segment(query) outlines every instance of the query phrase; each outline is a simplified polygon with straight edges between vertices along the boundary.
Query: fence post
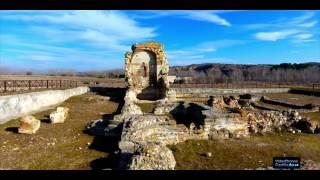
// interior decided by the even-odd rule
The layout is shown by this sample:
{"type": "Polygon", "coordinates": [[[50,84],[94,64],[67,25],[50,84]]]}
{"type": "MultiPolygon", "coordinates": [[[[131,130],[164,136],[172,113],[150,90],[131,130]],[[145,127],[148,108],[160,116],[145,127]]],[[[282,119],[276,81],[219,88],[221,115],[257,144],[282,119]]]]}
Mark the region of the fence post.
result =
{"type": "Polygon", "coordinates": [[[279,81],[278,87],[280,88],[280,83],[279,81]]]}
{"type": "Polygon", "coordinates": [[[16,88],[16,83],[15,82],[17,81],[13,80],[12,82],[12,86],[13,92],[19,91],[18,90],[17,86],[16,88]]]}
{"type": "Polygon", "coordinates": [[[4,92],[8,91],[7,90],[7,81],[4,81],[4,92]]]}
{"type": "Polygon", "coordinates": [[[315,88],[315,84],[311,85],[314,87],[312,89],[314,92],[315,88]]]}
{"type": "Polygon", "coordinates": [[[29,90],[31,90],[31,80],[28,81],[29,85],[29,90]]]}

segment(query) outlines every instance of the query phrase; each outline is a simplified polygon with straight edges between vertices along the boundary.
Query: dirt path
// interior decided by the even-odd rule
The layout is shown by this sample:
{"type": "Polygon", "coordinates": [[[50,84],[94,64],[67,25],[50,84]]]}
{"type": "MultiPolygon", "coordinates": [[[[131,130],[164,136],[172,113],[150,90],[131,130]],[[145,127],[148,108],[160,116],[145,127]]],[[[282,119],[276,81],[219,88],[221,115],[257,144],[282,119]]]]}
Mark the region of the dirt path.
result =
{"type": "Polygon", "coordinates": [[[88,93],[83,95],[71,98],[59,106],[65,106],[70,108],[69,116],[64,124],[49,124],[48,115],[54,110],[50,110],[35,114],[35,117],[41,120],[41,126],[38,132],[33,135],[18,134],[17,129],[19,126],[18,120],[14,120],[10,121],[5,124],[0,125],[0,169],[87,169],[106,168],[116,162],[111,154],[116,148],[117,142],[112,140],[99,137],[94,137],[84,133],[85,126],[92,120],[99,119],[105,114],[111,114],[116,111],[119,103],[99,99],[100,95],[96,95],[92,93],[88,93]],[[100,166],[103,164],[105,167],[100,166]]]}

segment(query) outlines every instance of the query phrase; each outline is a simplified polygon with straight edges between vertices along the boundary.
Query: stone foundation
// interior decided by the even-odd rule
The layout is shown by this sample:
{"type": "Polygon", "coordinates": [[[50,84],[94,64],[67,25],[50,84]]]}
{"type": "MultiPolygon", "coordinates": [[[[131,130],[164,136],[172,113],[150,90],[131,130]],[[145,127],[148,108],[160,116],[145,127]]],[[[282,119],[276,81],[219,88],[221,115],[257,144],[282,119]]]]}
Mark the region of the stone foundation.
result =
{"type": "Polygon", "coordinates": [[[173,170],[176,163],[171,150],[167,148],[167,145],[183,142],[189,139],[200,139],[204,140],[211,139],[240,138],[247,137],[253,133],[263,134],[268,132],[283,131],[297,132],[302,131],[314,133],[319,131],[319,125],[302,118],[297,111],[262,111],[252,106],[252,103],[260,100],[259,96],[250,94],[289,92],[288,88],[279,88],[261,89],[257,88],[249,89],[232,89],[192,88],[174,88],[170,89],[167,77],[168,69],[167,59],[165,57],[162,45],[152,41],[144,44],[137,44],[132,47],[132,53],[126,53],[126,76],[128,84],[128,88],[124,100],[125,101],[120,114],[114,116],[111,125],[107,126],[105,121],[100,120],[95,122],[90,125],[89,129],[99,130],[102,135],[109,136],[114,129],[121,129],[119,145],[120,151],[120,169],[145,170],[173,170]],[[207,98],[207,103],[201,103],[180,101],[176,99],[191,98],[207,98]],[[152,111],[147,110],[148,103],[152,104],[152,111]],[[140,105],[143,103],[145,105],[143,110],[140,105]]]}
{"type": "Polygon", "coordinates": [[[208,97],[212,95],[216,95],[235,94],[253,94],[272,93],[282,93],[289,92],[290,89],[288,88],[257,88],[245,89],[247,88],[239,89],[228,89],[210,88],[172,88],[176,93],[176,97],[179,98],[201,97],[208,97]]]}

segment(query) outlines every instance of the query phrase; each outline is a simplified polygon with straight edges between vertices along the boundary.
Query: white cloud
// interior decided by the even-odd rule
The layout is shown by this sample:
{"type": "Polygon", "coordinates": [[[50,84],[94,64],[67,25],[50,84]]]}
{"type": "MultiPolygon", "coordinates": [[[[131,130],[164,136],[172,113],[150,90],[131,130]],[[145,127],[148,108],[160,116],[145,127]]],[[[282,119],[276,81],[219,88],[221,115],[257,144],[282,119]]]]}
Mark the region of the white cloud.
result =
{"type": "MultiPolygon", "coordinates": [[[[292,37],[292,35],[302,32],[305,34],[311,34],[312,28],[319,22],[316,20],[312,20],[315,16],[315,12],[311,11],[306,11],[301,15],[293,18],[289,18],[283,17],[279,19],[272,22],[255,24],[248,24],[244,26],[245,29],[250,30],[264,29],[268,29],[271,31],[267,32],[256,32],[254,35],[255,38],[259,40],[268,41],[272,41],[274,42],[279,40],[288,38],[292,37]]],[[[301,38],[305,38],[310,35],[298,35],[294,38],[302,40],[301,38]]]]}
{"type": "Polygon", "coordinates": [[[220,49],[220,48],[224,48],[247,43],[247,41],[239,40],[235,40],[225,39],[223,40],[209,41],[200,43],[195,45],[191,47],[181,48],[178,50],[172,50],[166,51],[166,52],[168,56],[169,63],[172,65],[185,65],[195,63],[216,62],[231,62],[231,60],[230,59],[220,58],[216,58],[208,57],[213,55],[212,53],[220,49]]]}
{"type": "Polygon", "coordinates": [[[231,24],[226,20],[215,14],[211,13],[207,11],[191,11],[190,13],[186,15],[186,18],[192,19],[200,21],[205,21],[213,23],[220,25],[227,26],[231,26],[231,24]]]}
{"type": "Polygon", "coordinates": [[[55,59],[53,56],[41,55],[30,55],[28,58],[33,61],[39,61],[43,62],[47,61],[51,61],[55,59]]]}
{"type": "Polygon", "coordinates": [[[310,21],[312,22],[308,22],[301,24],[300,24],[297,26],[308,28],[313,27],[319,22],[317,21],[310,21]]]}
{"type": "Polygon", "coordinates": [[[247,43],[247,41],[243,40],[236,40],[226,39],[222,39],[224,40],[207,41],[199,44],[196,46],[200,49],[205,49],[212,48],[216,50],[220,48],[230,47],[235,45],[239,45],[247,43]]]}
{"type": "Polygon", "coordinates": [[[287,30],[285,31],[268,32],[259,32],[255,34],[255,38],[259,40],[268,41],[275,41],[279,40],[284,39],[289,36],[295,34],[299,32],[300,31],[294,30],[287,30]]]}
{"type": "Polygon", "coordinates": [[[308,11],[306,12],[302,15],[294,18],[287,23],[296,25],[302,23],[304,23],[308,20],[314,17],[315,16],[315,12],[311,11],[308,11]]]}
{"type": "Polygon", "coordinates": [[[310,34],[299,34],[295,36],[297,39],[302,40],[309,39],[314,35],[310,34]]]}
{"type": "Polygon", "coordinates": [[[116,11],[84,11],[46,11],[46,13],[41,13],[38,11],[33,14],[29,12],[6,13],[2,14],[1,19],[14,20],[18,21],[35,22],[37,23],[38,27],[33,27],[33,31],[37,32],[41,31],[41,33],[49,35],[53,39],[64,41],[71,40],[77,40],[77,37],[82,38],[92,44],[96,43],[102,45],[105,49],[106,47],[115,48],[123,48],[126,44],[127,41],[145,41],[156,36],[155,28],[151,27],[142,27],[134,20],[122,12],[116,11]]]}
{"type": "Polygon", "coordinates": [[[217,14],[221,13],[234,12],[232,11],[222,11],[196,10],[175,10],[163,11],[151,10],[149,11],[144,11],[144,14],[142,15],[138,13],[133,16],[136,18],[149,19],[162,17],[169,16],[173,16],[179,18],[189,19],[198,21],[202,21],[211,23],[224,26],[231,26],[231,23],[217,14]]]}

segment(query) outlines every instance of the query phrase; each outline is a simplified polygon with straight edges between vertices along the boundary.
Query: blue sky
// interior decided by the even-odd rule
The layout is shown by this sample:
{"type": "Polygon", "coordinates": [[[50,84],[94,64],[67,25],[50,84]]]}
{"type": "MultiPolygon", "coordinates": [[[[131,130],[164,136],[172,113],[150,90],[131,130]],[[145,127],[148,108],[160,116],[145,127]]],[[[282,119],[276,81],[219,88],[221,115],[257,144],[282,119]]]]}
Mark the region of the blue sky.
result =
{"type": "Polygon", "coordinates": [[[163,43],[170,65],[182,65],[202,63],[226,63],[249,64],[274,64],[288,62],[292,63],[313,62],[320,62],[320,11],[251,11],[233,11],[227,10],[197,11],[133,11],[0,11],[0,67],[4,67],[46,71],[52,69],[73,69],[78,71],[97,70],[104,70],[124,67],[124,53],[130,50],[132,43],[154,40],[163,43]]]}

